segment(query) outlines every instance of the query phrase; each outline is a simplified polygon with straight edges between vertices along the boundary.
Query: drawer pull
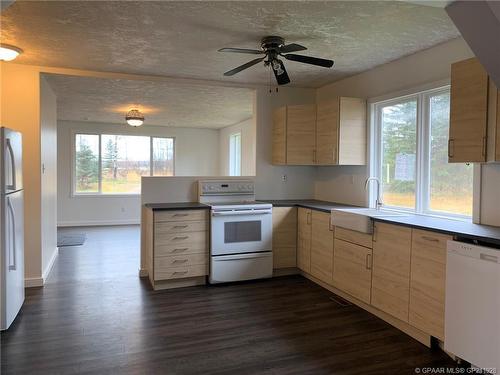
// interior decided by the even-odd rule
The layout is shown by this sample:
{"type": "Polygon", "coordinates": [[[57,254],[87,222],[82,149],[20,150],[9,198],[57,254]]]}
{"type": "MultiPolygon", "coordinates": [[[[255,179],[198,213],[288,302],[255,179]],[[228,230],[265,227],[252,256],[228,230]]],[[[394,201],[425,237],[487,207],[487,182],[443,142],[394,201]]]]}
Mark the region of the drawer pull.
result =
{"type": "Polygon", "coordinates": [[[172,216],[177,217],[184,217],[190,215],[188,214],[183,214],[177,213],[179,214],[175,214],[172,216]]]}
{"type": "Polygon", "coordinates": [[[185,274],[189,271],[185,270],[187,271],[177,271],[173,272],[173,275],[180,274],[185,274]]]}
{"type": "Polygon", "coordinates": [[[172,262],[174,263],[184,263],[188,261],[188,259],[177,259],[172,262]]]}
{"type": "Polygon", "coordinates": [[[372,268],[372,256],[371,254],[367,254],[366,257],[366,268],[367,270],[371,270],[372,268]]]}
{"type": "Polygon", "coordinates": [[[176,248],[172,250],[174,251],[172,252],[181,252],[186,251],[189,249],[187,248],[176,248]]]}
{"type": "Polygon", "coordinates": [[[186,236],[177,236],[172,239],[174,240],[182,240],[187,239],[190,237],[186,236]]]}
{"type": "Polygon", "coordinates": [[[189,226],[187,225],[177,225],[172,228],[186,228],[189,226]]]}
{"type": "Polygon", "coordinates": [[[427,241],[434,242],[439,242],[439,239],[433,237],[427,236],[421,236],[421,238],[427,241]]]}

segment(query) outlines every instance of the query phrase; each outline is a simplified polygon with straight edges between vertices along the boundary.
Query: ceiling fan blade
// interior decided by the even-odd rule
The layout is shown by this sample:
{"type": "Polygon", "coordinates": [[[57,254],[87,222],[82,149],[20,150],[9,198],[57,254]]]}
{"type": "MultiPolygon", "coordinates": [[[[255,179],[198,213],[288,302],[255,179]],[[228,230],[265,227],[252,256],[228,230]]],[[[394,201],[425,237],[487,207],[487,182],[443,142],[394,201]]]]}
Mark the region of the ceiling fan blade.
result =
{"type": "Polygon", "coordinates": [[[255,59],[248,62],[231,70],[224,73],[224,76],[231,76],[244,70],[252,66],[257,64],[262,61],[267,57],[265,55],[264,57],[255,59]]]}
{"type": "Polygon", "coordinates": [[[323,59],[319,58],[300,55],[292,54],[288,54],[286,55],[282,55],[287,59],[293,61],[309,64],[314,65],[330,68],[333,66],[334,62],[331,60],[323,59]]]}
{"type": "Polygon", "coordinates": [[[272,69],[276,79],[278,85],[284,85],[290,83],[290,80],[284,65],[282,61],[279,61],[281,68],[283,72],[280,74],[278,74],[278,73],[274,68],[272,69]]]}
{"type": "Polygon", "coordinates": [[[287,53],[296,52],[300,51],[307,50],[307,48],[303,46],[298,44],[293,43],[291,44],[285,45],[280,47],[279,49],[280,53],[287,53]]]}
{"type": "Polygon", "coordinates": [[[247,49],[239,48],[222,48],[217,51],[219,52],[232,52],[236,53],[255,54],[261,54],[265,53],[264,51],[260,50],[247,49]]]}

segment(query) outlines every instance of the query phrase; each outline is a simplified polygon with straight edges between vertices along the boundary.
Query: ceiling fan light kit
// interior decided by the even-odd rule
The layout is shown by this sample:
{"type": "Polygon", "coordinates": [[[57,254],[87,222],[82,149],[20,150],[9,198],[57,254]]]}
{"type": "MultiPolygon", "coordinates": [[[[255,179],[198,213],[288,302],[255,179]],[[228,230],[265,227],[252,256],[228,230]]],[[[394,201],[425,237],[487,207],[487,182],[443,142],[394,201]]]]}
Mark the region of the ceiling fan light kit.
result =
{"type": "Polygon", "coordinates": [[[222,52],[227,52],[260,55],[265,56],[257,58],[224,73],[224,76],[232,76],[246,69],[263,61],[265,66],[270,66],[275,76],[278,85],[289,84],[290,80],[283,62],[279,57],[283,57],[288,60],[307,64],[329,68],[333,66],[334,62],[330,60],[290,53],[307,50],[307,48],[298,44],[293,43],[286,45],[284,38],[277,36],[267,36],[262,39],[261,44],[261,49],[229,48],[222,48],[217,51],[222,52]]]}

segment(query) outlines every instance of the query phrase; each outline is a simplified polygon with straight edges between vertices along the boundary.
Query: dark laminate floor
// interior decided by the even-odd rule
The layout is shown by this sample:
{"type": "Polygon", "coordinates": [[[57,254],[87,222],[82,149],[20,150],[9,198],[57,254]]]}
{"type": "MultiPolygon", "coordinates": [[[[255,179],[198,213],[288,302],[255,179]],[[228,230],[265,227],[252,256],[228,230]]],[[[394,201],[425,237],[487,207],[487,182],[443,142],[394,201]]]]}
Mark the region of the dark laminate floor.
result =
{"type": "Polygon", "coordinates": [[[301,277],[288,277],[243,284],[212,287],[199,287],[157,292],[151,291],[147,283],[136,276],[139,259],[139,231],[137,227],[85,229],[89,236],[85,246],[62,248],[46,287],[28,290],[25,306],[12,328],[1,336],[1,374],[70,374],[75,373],[98,374],[413,374],[415,366],[453,366],[453,362],[441,352],[433,352],[382,321],[354,306],[342,307],[329,299],[330,293],[301,277]]]}

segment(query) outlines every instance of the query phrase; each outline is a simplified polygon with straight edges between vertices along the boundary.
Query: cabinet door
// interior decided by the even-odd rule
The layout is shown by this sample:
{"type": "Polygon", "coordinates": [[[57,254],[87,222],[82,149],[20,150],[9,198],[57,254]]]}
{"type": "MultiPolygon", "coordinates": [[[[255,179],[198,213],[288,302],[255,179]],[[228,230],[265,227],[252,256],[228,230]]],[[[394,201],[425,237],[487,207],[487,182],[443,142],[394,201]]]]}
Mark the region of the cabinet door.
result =
{"type": "Polygon", "coordinates": [[[334,243],[333,280],[333,285],[339,289],[368,304],[371,302],[372,258],[372,249],[344,241],[336,238],[334,243]]]}
{"type": "Polygon", "coordinates": [[[312,211],[312,222],[311,257],[311,269],[310,273],[317,278],[329,284],[332,284],[333,263],[334,241],[334,232],[330,222],[331,215],[328,213],[316,211],[312,211]]]}
{"type": "Polygon", "coordinates": [[[297,106],[287,106],[286,147],[287,152],[286,163],[293,165],[310,165],[314,164],[315,157],[316,129],[316,105],[299,105],[297,106]]]}
{"type": "Polygon", "coordinates": [[[411,264],[410,300],[409,323],[419,329],[444,341],[445,294],[446,274],[446,251],[447,241],[453,238],[450,236],[427,231],[416,230],[414,228],[412,238],[411,264]]]}
{"type": "Polygon", "coordinates": [[[296,267],[297,249],[297,208],[293,207],[273,207],[273,268],[277,269],[281,268],[296,267]]]}
{"type": "Polygon", "coordinates": [[[363,99],[355,98],[341,97],[340,102],[338,144],[338,157],[337,164],[342,165],[366,165],[367,134],[366,109],[366,101],[363,99]]]}
{"type": "Polygon", "coordinates": [[[311,265],[311,210],[303,208],[298,208],[298,224],[297,247],[297,267],[305,272],[310,273],[311,265]]]}
{"type": "Polygon", "coordinates": [[[488,98],[488,75],[477,59],[474,58],[452,64],[451,70],[450,125],[448,150],[449,162],[482,162],[486,161],[486,146],[487,124],[488,98]]]}
{"type": "Polygon", "coordinates": [[[411,229],[400,226],[381,223],[377,222],[374,227],[373,250],[372,291],[371,302],[373,306],[403,321],[408,322],[409,298],[410,272],[411,234],[411,229]]]}
{"type": "Polygon", "coordinates": [[[273,131],[272,138],[273,136],[272,153],[272,164],[286,164],[286,131],[287,111],[286,107],[276,109],[273,113],[273,131]]]}
{"type": "Polygon", "coordinates": [[[317,104],[316,137],[316,164],[327,165],[332,165],[337,163],[338,157],[339,116],[339,98],[329,101],[321,102],[317,104]]]}

